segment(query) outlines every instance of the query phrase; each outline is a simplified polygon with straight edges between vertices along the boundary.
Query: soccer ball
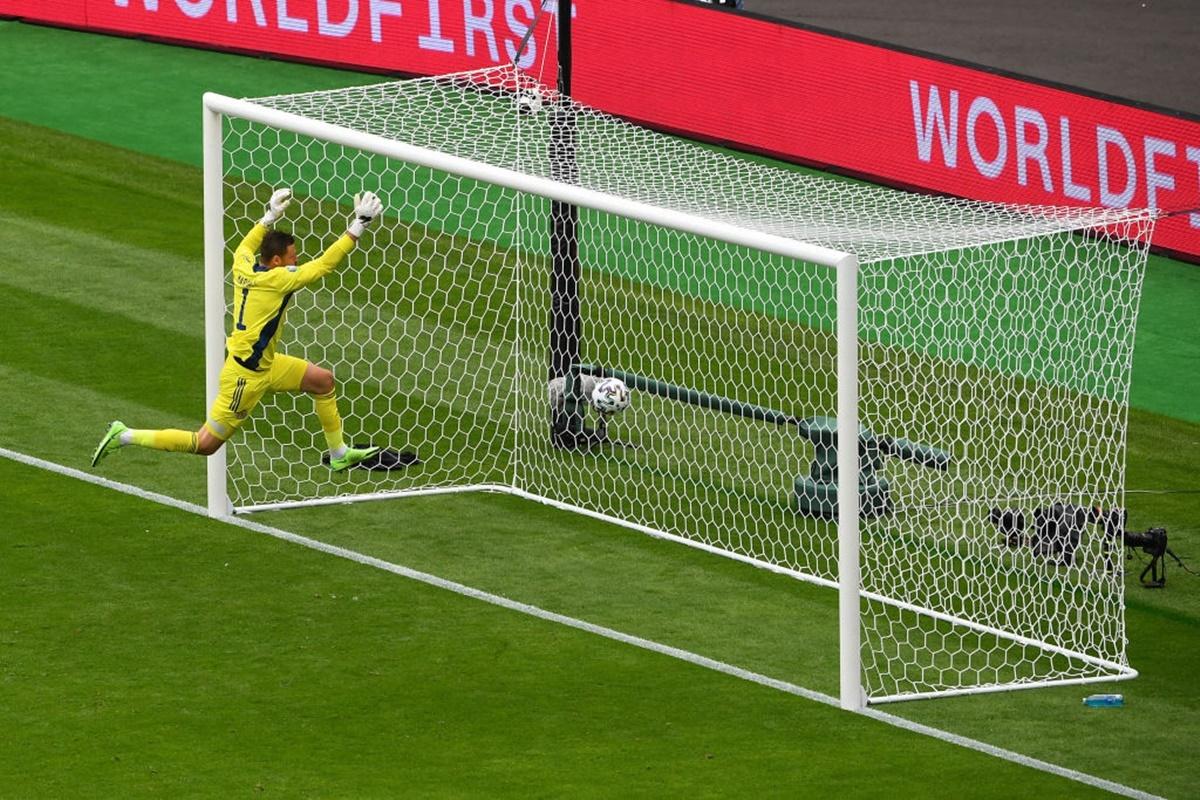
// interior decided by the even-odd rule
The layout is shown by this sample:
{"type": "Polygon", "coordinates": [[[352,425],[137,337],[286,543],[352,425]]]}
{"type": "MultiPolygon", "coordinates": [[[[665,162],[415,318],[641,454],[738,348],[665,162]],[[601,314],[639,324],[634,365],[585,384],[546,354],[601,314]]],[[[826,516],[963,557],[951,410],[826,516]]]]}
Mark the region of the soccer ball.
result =
{"type": "Polygon", "coordinates": [[[535,90],[525,90],[520,93],[517,100],[518,111],[522,114],[535,114],[542,109],[543,102],[541,94],[535,90]]]}
{"type": "Polygon", "coordinates": [[[630,404],[630,391],[624,382],[619,379],[609,377],[598,381],[592,391],[591,400],[594,407],[602,414],[616,414],[626,409],[630,404]]]}

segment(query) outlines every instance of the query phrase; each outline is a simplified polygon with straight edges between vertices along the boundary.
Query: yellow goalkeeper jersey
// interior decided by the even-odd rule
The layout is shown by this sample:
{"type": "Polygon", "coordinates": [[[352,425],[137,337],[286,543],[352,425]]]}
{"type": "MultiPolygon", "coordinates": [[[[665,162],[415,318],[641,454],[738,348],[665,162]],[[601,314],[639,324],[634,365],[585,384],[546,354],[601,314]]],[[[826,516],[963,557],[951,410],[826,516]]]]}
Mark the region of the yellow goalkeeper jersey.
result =
{"type": "Polygon", "coordinates": [[[237,248],[233,263],[234,300],[233,305],[234,324],[226,343],[227,352],[241,367],[258,372],[268,371],[271,367],[289,303],[296,291],[318,280],[333,270],[354,247],[355,241],[348,235],[342,236],[317,259],[297,266],[270,268],[259,265],[256,254],[268,229],[260,224],[254,227],[237,248]]]}

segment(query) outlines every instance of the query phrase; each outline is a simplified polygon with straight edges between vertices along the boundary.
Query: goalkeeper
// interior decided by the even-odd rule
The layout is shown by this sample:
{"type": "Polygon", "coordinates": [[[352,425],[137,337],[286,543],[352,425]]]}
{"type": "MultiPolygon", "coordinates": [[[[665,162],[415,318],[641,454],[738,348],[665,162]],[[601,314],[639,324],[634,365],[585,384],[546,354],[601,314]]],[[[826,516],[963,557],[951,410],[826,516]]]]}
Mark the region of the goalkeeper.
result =
{"type": "Polygon", "coordinates": [[[382,202],[370,191],[355,197],[354,215],[345,234],[315,260],[297,266],[294,236],[272,228],[292,202],[289,188],[273,192],[264,216],[239,245],[233,258],[234,326],[226,341],[227,357],[220,374],[219,390],[205,423],[195,432],[180,430],[131,430],[119,421],[113,422],[93,454],[92,467],[123,446],[132,445],[167,451],[212,455],[236,432],[266,392],[302,392],[312,394],[329,450],[331,470],[339,473],[377,454],[381,448],[350,449],[345,444],[332,372],[302,359],[275,352],[289,303],[295,292],[321,279],[338,266],[353,248],[369,224],[382,212],[382,202]]]}

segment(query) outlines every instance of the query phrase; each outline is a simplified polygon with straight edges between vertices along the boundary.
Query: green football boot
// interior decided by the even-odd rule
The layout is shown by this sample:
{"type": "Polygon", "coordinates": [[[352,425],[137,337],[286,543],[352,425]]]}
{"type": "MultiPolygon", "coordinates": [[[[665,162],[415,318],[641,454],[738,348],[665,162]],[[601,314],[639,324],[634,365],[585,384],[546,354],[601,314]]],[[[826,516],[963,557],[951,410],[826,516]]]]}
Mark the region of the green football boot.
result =
{"type": "Polygon", "coordinates": [[[101,440],[94,452],[91,462],[93,469],[103,459],[120,448],[122,446],[119,438],[121,434],[129,429],[121,421],[113,421],[107,432],[101,440]]]}
{"type": "Polygon", "coordinates": [[[329,463],[330,467],[333,472],[342,472],[356,465],[377,454],[381,451],[382,447],[378,446],[367,447],[369,448],[359,449],[349,448],[341,458],[331,458],[329,463]]]}

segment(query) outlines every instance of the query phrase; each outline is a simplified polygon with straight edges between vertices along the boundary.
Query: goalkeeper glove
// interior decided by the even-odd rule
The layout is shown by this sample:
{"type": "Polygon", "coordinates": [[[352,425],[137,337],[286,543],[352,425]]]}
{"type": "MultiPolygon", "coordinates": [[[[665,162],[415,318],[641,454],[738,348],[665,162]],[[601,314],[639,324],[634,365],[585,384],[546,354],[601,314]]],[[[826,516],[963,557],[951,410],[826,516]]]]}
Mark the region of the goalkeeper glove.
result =
{"type": "Polygon", "coordinates": [[[265,214],[261,220],[261,224],[268,226],[272,225],[283,216],[292,199],[290,189],[285,188],[276,190],[272,195],[269,201],[265,214]]]}
{"type": "Polygon", "coordinates": [[[374,193],[368,191],[355,196],[354,215],[346,232],[355,238],[361,238],[368,224],[372,222],[383,210],[383,205],[381,201],[374,193]]]}

